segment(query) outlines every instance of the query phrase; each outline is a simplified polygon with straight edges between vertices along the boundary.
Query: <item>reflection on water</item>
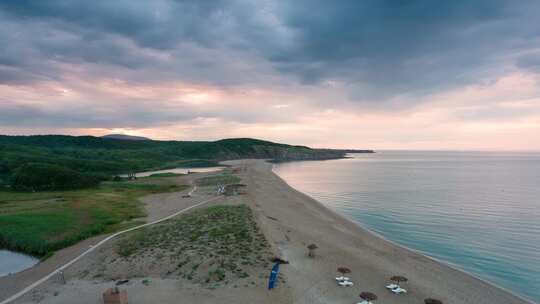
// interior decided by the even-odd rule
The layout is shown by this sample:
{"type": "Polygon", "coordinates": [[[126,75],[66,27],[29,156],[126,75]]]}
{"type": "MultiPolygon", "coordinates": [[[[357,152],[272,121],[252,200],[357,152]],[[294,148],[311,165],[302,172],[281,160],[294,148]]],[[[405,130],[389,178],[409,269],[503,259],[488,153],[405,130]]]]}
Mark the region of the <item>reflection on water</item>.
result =
{"type": "Polygon", "coordinates": [[[524,296],[540,302],[540,213],[540,153],[428,152],[383,152],[373,154],[356,154],[353,159],[285,163],[274,166],[274,170],[292,186],[312,196],[326,205],[388,239],[454,265],[524,296]]]}
{"type": "Polygon", "coordinates": [[[16,273],[31,267],[38,263],[40,261],[33,257],[23,254],[6,250],[0,250],[0,277],[10,274],[16,273]]]}
{"type": "MultiPolygon", "coordinates": [[[[200,167],[198,168],[176,168],[160,170],[150,171],[140,172],[136,173],[137,178],[138,177],[146,177],[155,174],[163,173],[167,173],[186,174],[190,172],[193,173],[200,172],[198,173],[208,172],[212,172],[220,170],[224,168],[225,167],[200,167]]],[[[120,177],[127,177],[127,174],[122,174],[124,175],[120,175],[120,177]]]]}

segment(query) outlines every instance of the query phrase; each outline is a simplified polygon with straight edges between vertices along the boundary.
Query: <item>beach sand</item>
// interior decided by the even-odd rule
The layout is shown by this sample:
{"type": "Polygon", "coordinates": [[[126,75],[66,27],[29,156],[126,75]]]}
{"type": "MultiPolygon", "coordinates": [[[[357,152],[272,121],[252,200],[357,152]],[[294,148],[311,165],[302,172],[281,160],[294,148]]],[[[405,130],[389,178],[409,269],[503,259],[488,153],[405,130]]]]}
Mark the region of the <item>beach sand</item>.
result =
{"type": "MultiPolygon", "coordinates": [[[[529,303],[512,294],[458,270],[387,241],[328,209],[318,202],[289,186],[271,170],[272,165],[261,160],[240,160],[225,163],[236,168],[235,172],[247,186],[247,194],[236,197],[229,197],[212,204],[235,204],[240,199],[252,208],[257,222],[270,244],[272,252],[290,263],[281,267],[286,283],[281,283],[275,291],[268,291],[263,283],[253,287],[230,288],[226,287],[209,290],[199,286],[179,285],[177,281],[153,276],[150,285],[143,286],[139,278],[121,287],[128,290],[131,304],[146,303],[359,303],[358,293],[370,290],[379,296],[377,303],[422,303],[426,297],[438,298],[445,303],[495,304],[500,303],[529,303]],[[404,275],[410,280],[401,285],[409,291],[407,295],[395,295],[384,288],[392,275],[404,275]],[[338,287],[335,281],[338,266],[346,266],[353,271],[348,275],[354,283],[354,287],[338,287]],[[308,258],[306,246],[314,242],[318,247],[315,258],[308,258]]],[[[74,275],[95,264],[99,253],[89,255],[68,270],[67,285],[51,280],[15,303],[101,303],[99,296],[104,289],[111,286],[111,282],[82,280],[74,275]]],[[[157,218],[194,203],[181,199],[180,195],[162,194],[144,198],[150,217],[157,218]]],[[[209,194],[198,193],[204,197],[209,194]]]]}

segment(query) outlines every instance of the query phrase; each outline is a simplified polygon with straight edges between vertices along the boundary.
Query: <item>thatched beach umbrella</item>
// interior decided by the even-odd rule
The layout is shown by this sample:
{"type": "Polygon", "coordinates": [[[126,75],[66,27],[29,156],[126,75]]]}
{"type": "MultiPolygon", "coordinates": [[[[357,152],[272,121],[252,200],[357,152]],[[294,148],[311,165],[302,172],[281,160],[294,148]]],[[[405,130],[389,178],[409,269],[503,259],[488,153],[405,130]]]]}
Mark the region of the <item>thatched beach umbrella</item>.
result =
{"type": "Polygon", "coordinates": [[[424,303],[427,304],[443,304],[443,302],[439,300],[431,298],[428,298],[424,300],[424,303]]]}
{"type": "Polygon", "coordinates": [[[361,298],[364,300],[368,301],[368,302],[377,300],[378,296],[371,292],[361,292],[359,296],[361,298]]]}
{"type": "Polygon", "coordinates": [[[282,259],[279,257],[274,257],[270,260],[274,263],[285,264],[289,264],[289,261],[282,259]]]}
{"type": "Polygon", "coordinates": [[[398,286],[401,282],[406,282],[409,280],[406,277],[397,275],[395,276],[393,276],[389,279],[392,281],[397,283],[398,286]]]}
{"type": "Polygon", "coordinates": [[[343,277],[344,274],[351,273],[351,270],[349,268],[345,267],[338,267],[337,270],[337,272],[341,273],[343,277]]]}
{"type": "Polygon", "coordinates": [[[308,256],[310,257],[314,257],[315,255],[315,250],[319,247],[315,244],[311,244],[307,246],[308,250],[308,256]]]}

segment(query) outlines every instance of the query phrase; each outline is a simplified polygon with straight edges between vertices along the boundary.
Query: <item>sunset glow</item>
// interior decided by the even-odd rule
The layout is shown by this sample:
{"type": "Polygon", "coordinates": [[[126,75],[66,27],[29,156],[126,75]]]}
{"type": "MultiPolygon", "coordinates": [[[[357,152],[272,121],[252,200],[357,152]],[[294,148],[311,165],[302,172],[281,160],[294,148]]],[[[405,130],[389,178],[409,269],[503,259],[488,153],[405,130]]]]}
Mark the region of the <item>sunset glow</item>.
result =
{"type": "Polygon", "coordinates": [[[94,12],[77,18],[74,7],[57,5],[54,1],[26,5],[16,1],[0,3],[0,37],[3,46],[0,56],[0,134],[45,134],[102,135],[110,133],[123,133],[160,139],[211,140],[229,137],[252,137],[310,146],[386,149],[540,150],[540,35],[537,18],[530,12],[539,9],[538,3],[525,1],[480,13],[460,3],[449,4],[437,18],[412,6],[391,21],[383,22],[361,17],[373,9],[385,15],[384,4],[337,5],[330,10],[320,7],[329,14],[296,15],[301,4],[268,2],[260,7],[245,1],[234,1],[221,7],[186,2],[182,4],[164,0],[150,3],[103,2],[94,12]],[[116,24],[113,19],[127,9],[125,28],[116,24]],[[183,18],[184,5],[199,17],[183,18]],[[508,34],[499,35],[501,23],[508,34]],[[343,25],[349,27],[349,34],[342,31],[343,25]],[[400,38],[403,32],[409,33],[406,40],[400,38]],[[373,27],[372,33],[359,29],[373,27]],[[406,20],[420,20],[417,25],[406,20]]]}

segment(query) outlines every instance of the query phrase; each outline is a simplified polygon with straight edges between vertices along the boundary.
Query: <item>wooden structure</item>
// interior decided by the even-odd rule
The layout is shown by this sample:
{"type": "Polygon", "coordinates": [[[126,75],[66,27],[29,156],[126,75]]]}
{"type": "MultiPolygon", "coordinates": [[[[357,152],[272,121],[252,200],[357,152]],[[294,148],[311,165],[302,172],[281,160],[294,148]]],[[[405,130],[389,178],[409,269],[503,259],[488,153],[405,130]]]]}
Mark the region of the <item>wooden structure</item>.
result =
{"type": "Polygon", "coordinates": [[[106,290],[103,294],[103,303],[106,304],[128,304],[127,294],[127,290],[119,290],[118,287],[113,287],[115,288],[110,288],[106,290]]]}

